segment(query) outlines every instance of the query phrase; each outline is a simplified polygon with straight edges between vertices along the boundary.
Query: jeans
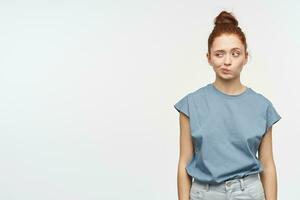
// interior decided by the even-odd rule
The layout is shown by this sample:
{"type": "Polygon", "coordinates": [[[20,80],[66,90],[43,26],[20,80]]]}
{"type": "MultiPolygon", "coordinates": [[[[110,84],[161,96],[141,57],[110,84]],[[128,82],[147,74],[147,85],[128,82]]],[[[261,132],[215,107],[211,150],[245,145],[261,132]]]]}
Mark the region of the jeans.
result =
{"type": "Polygon", "coordinates": [[[237,178],[228,180],[221,183],[217,184],[202,183],[194,179],[191,186],[190,193],[190,200],[265,200],[265,195],[263,186],[258,174],[259,173],[252,174],[242,178],[237,178]]]}

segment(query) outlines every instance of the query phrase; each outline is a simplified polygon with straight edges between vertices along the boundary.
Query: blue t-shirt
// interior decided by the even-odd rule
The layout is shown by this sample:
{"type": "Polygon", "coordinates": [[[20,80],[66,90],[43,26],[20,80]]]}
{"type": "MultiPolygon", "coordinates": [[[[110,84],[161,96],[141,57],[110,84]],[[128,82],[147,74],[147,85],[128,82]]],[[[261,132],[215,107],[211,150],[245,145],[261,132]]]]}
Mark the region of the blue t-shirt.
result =
{"type": "Polygon", "coordinates": [[[269,100],[261,94],[256,92],[249,87],[241,93],[236,95],[231,95],[224,93],[216,88],[211,82],[207,85],[187,94],[174,105],[175,109],[189,117],[190,127],[194,150],[193,158],[186,167],[187,173],[195,179],[201,182],[215,184],[234,178],[238,178],[263,171],[263,167],[256,154],[262,138],[269,128],[281,118],[269,100]]]}

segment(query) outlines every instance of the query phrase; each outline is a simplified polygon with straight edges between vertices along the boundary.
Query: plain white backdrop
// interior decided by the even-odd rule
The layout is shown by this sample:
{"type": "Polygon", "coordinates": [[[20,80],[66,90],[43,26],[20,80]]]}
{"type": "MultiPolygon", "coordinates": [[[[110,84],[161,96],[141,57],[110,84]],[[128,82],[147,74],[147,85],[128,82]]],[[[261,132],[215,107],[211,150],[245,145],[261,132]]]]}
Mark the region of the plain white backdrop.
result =
{"type": "Polygon", "coordinates": [[[179,114],[172,106],[184,95],[214,80],[214,72],[207,62],[206,57],[208,37],[213,28],[213,20],[223,9],[233,13],[237,17],[240,26],[246,35],[250,57],[248,63],[242,71],[241,82],[269,98],[282,118],[273,128],[273,146],[278,178],[278,199],[296,200],[300,197],[299,182],[300,177],[299,142],[300,134],[299,127],[300,97],[299,92],[300,78],[299,51],[300,53],[299,1],[184,1],[164,0],[140,1],[136,0],[120,1],[82,1],[8,1],[0,0],[0,137],[0,200],[117,200],[121,199],[136,200],[146,200],[177,199],[177,166],[179,155],[179,114]]]}

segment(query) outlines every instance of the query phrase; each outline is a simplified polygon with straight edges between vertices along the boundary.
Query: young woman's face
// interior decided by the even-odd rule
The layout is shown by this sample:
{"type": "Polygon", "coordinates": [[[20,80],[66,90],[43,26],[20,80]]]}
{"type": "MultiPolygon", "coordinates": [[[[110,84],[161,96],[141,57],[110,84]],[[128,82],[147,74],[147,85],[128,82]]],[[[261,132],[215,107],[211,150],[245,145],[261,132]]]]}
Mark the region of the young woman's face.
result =
{"type": "Polygon", "coordinates": [[[240,76],[240,72],[241,72],[243,67],[247,62],[248,53],[245,52],[243,43],[240,40],[237,35],[233,34],[223,34],[220,36],[215,38],[214,42],[212,44],[210,51],[210,55],[207,54],[208,61],[211,66],[213,66],[214,72],[215,70],[216,75],[223,79],[232,79],[240,76]]]}

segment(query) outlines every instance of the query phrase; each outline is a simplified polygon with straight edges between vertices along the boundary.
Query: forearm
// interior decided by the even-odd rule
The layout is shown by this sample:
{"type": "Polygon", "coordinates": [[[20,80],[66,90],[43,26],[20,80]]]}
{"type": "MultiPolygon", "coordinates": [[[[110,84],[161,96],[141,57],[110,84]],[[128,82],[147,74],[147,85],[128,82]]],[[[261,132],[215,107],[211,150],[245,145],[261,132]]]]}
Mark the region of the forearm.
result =
{"type": "Polygon", "coordinates": [[[266,200],[277,200],[277,176],[275,164],[269,164],[268,166],[264,166],[264,170],[260,173],[260,177],[264,188],[266,200]]]}
{"type": "Polygon", "coordinates": [[[178,198],[178,200],[189,200],[190,190],[192,181],[191,177],[187,174],[185,167],[185,165],[181,163],[179,163],[178,167],[177,180],[178,198]]]}

